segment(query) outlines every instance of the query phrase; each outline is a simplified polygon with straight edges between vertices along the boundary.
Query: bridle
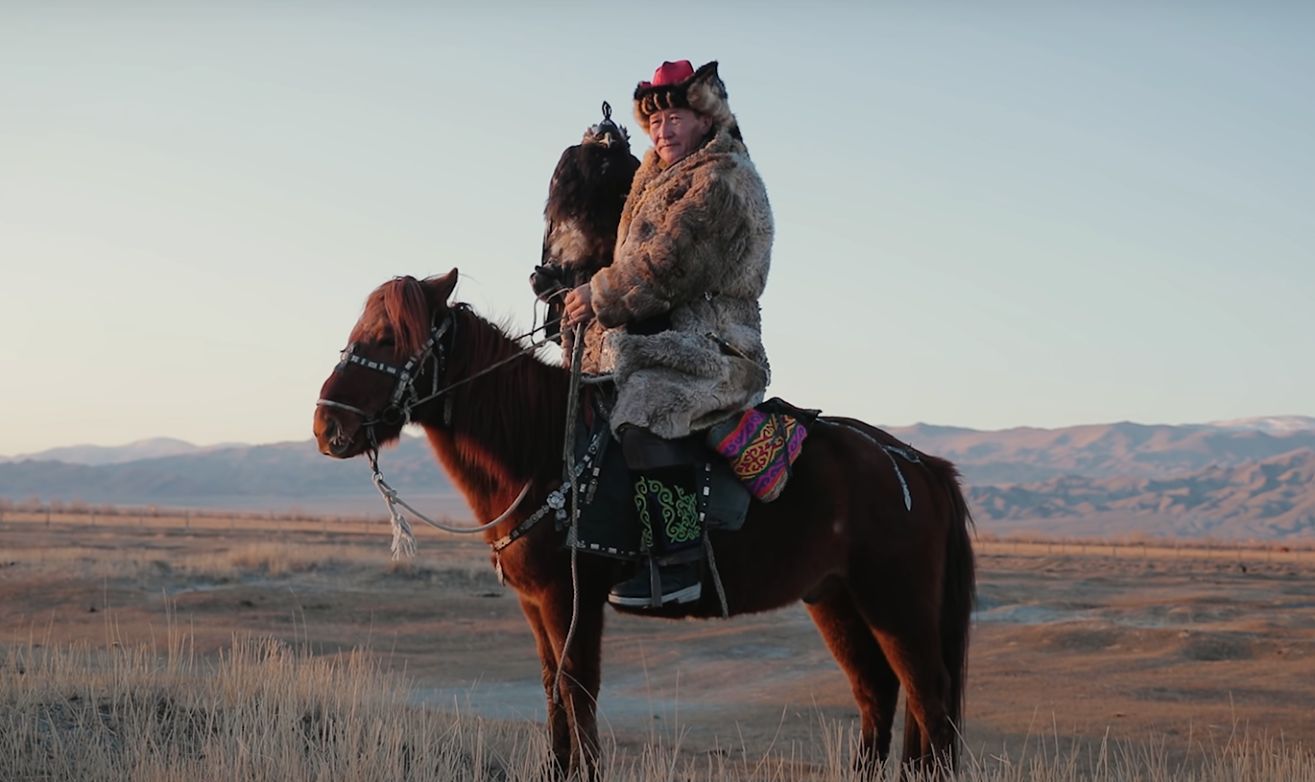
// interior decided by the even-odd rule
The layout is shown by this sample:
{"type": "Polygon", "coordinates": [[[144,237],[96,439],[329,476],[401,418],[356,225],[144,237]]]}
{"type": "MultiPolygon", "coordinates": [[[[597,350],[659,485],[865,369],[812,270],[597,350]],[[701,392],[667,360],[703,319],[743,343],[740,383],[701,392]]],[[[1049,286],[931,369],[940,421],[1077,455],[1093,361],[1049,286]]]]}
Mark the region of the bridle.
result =
{"type": "MultiPolygon", "coordinates": [[[[378,450],[373,428],[377,424],[399,426],[412,422],[412,412],[422,405],[526,355],[533,353],[551,340],[534,340],[520,350],[440,389],[439,383],[446,369],[449,344],[454,343],[457,327],[456,310],[470,310],[466,303],[457,303],[448,309],[442,321],[432,325],[429,338],[416,354],[401,365],[366,358],[355,353],[357,343],[350,343],[341,353],[335,374],[351,363],[395,377],[397,381],[388,403],[374,417],[359,407],[324,398],[318,399],[315,405],[344,410],[360,417],[370,442],[370,448],[378,450]],[[430,394],[421,397],[414,385],[420,373],[417,369],[428,359],[433,359],[433,369],[430,394]]],[[[546,329],[546,323],[512,340],[518,342],[546,329]]],[[[444,426],[453,423],[450,398],[443,417],[444,426]]]]}
{"type": "Polygon", "coordinates": [[[413,411],[422,404],[438,397],[451,388],[439,389],[440,379],[446,367],[447,347],[443,340],[446,335],[455,333],[455,319],[450,309],[441,321],[432,324],[429,337],[416,354],[412,355],[404,364],[398,365],[365,357],[357,353],[358,343],[352,341],[340,352],[340,359],[333,371],[337,373],[353,364],[394,377],[395,384],[387,404],[373,415],[358,407],[326,398],[317,399],[316,406],[343,410],[359,416],[369,442],[369,451],[377,453],[378,439],[375,433],[375,425],[403,426],[411,421],[413,411]],[[414,385],[426,360],[432,360],[431,393],[422,398],[414,385]]]}

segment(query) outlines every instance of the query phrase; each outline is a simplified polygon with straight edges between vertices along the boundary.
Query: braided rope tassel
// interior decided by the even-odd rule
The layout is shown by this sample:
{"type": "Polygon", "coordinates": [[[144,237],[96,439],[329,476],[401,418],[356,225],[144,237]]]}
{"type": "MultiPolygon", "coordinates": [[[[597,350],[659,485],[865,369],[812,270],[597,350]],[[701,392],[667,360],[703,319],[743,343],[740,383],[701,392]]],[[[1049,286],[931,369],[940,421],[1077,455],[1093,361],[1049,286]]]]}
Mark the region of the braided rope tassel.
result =
{"type": "Polygon", "coordinates": [[[416,542],[413,530],[409,522],[397,507],[398,499],[397,493],[384,479],[377,463],[377,450],[371,449],[367,454],[372,470],[372,482],[384,500],[389,511],[393,537],[390,549],[394,561],[413,559],[416,553],[416,542]]]}
{"type": "Polygon", "coordinates": [[[390,548],[393,560],[397,561],[404,560],[408,561],[414,558],[416,553],[416,541],[410,524],[400,513],[394,512],[392,528],[393,538],[390,548]]]}

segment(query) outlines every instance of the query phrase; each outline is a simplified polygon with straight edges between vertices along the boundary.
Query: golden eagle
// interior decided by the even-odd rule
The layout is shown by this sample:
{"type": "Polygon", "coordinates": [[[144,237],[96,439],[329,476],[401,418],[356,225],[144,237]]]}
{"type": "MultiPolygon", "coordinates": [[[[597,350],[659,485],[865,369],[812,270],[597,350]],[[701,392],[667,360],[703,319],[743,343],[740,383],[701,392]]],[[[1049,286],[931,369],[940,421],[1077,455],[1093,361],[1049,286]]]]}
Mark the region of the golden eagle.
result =
{"type": "Polygon", "coordinates": [[[551,177],[544,215],[546,223],[540,263],[530,277],[535,296],[549,305],[545,320],[545,337],[559,341],[563,298],[566,292],[588,281],[597,270],[611,264],[621,212],[639,162],[631,153],[627,131],[611,119],[611,106],[603,102],[603,121],[586,129],[581,142],[568,148],[562,154],[551,177]]]}

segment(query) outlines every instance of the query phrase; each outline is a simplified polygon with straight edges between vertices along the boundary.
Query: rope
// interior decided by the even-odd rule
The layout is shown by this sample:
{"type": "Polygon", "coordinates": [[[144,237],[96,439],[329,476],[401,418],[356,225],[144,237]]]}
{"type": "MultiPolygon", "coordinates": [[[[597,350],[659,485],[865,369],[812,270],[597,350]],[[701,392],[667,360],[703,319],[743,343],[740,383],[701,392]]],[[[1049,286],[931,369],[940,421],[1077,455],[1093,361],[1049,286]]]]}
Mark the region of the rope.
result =
{"type": "Polygon", "coordinates": [[[578,481],[574,458],[574,435],[576,426],[582,357],[585,340],[584,325],[576,325],[573,335],[574,344],[566,416],[566,427],[564,436],[563,460],[571,493],[571,509],[568,542],[570,550],[572,589],[572,613],[568,631],[563,643],[554,677],[553,694],[555,705],[562,705],[560,688],[566,657],[573,642],[577,627],[580,603],[577,536],[578,532],[579,496],[578,481]]]}
{"type": "Polygon", "coordinates": [[[431,519],[400,498],[397,492],[384,479],[378,465],[378,451],[372,448],[368,453],[372,471],[372,481],[384,500],[389,511],[393,534],[393,541],[390,548],[394,559],[409,559],[414,557],[416,544],[412,526],[398,508],[399,505],[408,510],[420,520],[438,529],[454,534],[471,534],[486,531],[506,521],[529,493],[533,481],[527,481],[516,498],[504,512],[489,522],[472,527],[461,527],[453,526],[431,519]]]}
{"type": "Polygon", "coordinates": [[[396,492],[384,480],[377,466],[377,452],[371,450],[370,457],[373,471],[372,482],[383,498],[388,509],[393,535],[390,550],[394,560],[409,560],[415,557],[416,543],[412,527],[405,517],[396,507],[396,492]]]}

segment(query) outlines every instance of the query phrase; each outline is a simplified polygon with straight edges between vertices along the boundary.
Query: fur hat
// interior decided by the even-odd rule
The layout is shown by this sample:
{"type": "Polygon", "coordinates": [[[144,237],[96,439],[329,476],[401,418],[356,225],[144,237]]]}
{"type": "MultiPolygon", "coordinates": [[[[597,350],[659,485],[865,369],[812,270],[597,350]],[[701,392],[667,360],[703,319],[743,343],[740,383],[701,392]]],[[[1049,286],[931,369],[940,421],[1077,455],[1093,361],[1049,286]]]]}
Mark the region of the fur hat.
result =
{"type": "Polygon", "coordinates": [[[688,108],[711,118],[714,126],[731,128],[738,135],[737,122],[727,103],[727,91],[717,72],[718,61],[709,62],[695,70],[687,59],[674,62],[665,62],[656,70],[652,81],[641,81],[634,92],[634,114],[641,127],[647,129],[649,116],[656,112],[672,108],[688,108]]]}

